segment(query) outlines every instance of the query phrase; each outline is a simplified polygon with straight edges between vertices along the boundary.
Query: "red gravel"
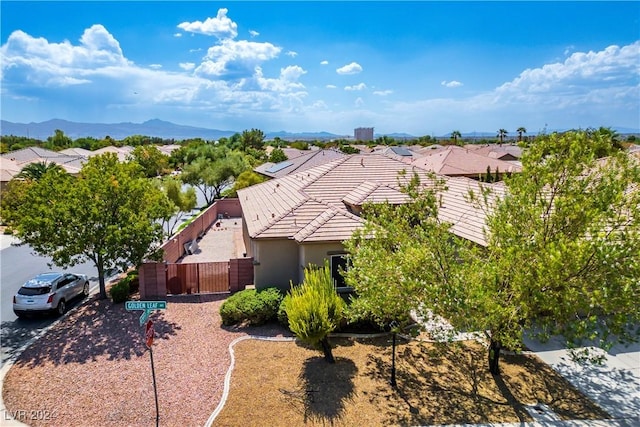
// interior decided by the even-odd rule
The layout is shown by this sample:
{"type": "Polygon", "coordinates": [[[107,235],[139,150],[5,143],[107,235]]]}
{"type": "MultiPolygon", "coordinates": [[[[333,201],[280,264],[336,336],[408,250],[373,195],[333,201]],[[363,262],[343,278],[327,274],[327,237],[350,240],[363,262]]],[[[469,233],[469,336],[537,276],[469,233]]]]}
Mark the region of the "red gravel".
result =
{"type": "MultiPolygon", "coordinates": [[[[93,299],[56,324],[50,331],[22,354],[5,377],[3,391],[4,404],[9,412],[31,426],[154,426],[156,417],[150,358],[143,339],[143,328],[139,324],[140,311],[127,312],[122,304],[113,304],[109,301],[93,299]]],[[[202,426],[221,399],[224,378],[230,362],[228,346],[234,339],[247,333],[274,336],[282,335],[285,331],[276,325],[242,330],[221,327],[219,308],[225,296],[185,296],[168,298],[167,309],[150,315],[156,330],[153,353],[160,411],[160,426],[202,426]]]]}

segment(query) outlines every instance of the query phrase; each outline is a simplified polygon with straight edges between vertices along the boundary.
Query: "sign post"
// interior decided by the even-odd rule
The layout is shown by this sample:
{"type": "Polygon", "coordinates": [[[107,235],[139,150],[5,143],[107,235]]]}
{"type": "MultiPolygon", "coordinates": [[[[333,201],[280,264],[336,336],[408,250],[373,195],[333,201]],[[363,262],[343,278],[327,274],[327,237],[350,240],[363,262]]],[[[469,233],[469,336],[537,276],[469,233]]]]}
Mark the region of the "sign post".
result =
{"type": "Polygon", "coordinates": [[[165,310],[167,305],[166,301],[126,301],[125,304],[125,309],[128,311],[144,311],[140,317],[140,326],[144,325],[148,319],[151,311],[158,310],[165,310]]]}
{"type": "Polygon", "coordinates": [[[139,319],[140,325],[145,327],[144,333],[145,335],[145,344],[149,350],[155,399],[156,413],[156,427],[159,427],[159,407],[155,373],[152,348],[155,332],[153,322],[149,318],[151,311],[158,310],[162,310],[166,309],[167,303],[166,301],[127,301],[124,308],[128,311],[143,311],[143,312],[139,319]]]}

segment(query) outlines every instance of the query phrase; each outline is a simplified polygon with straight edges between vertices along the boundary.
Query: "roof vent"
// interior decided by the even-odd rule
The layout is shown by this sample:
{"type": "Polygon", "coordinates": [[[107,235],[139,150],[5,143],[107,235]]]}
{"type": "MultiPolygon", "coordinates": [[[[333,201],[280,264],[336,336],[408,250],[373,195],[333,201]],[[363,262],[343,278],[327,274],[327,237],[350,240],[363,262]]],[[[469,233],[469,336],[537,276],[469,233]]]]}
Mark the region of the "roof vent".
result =
{"type": "Polygon", "coordinates": [[[274,218],[275,218],[275,213],[271,213],[271,217],[274,218]]]}
{"type": "Polygon", "coordinates": [[[360,164],[363,168],[364,166],[364,160],[365,159],[361,158],[360,164]]]}

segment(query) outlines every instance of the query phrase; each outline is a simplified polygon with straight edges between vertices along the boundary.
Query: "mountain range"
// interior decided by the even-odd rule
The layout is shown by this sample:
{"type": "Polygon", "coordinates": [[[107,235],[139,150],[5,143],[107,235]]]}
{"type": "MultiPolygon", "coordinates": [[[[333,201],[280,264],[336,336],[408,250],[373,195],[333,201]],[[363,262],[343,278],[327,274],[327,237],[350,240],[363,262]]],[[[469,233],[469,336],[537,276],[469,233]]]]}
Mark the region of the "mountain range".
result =
{"type": "MultiPolygon", "coordinates": [[[[53,119],[44,122],[16,123],[0,120],[0,135],[6,136],[10,135],[35,138],[41,140],[45,140],[59,130],[63,131],[65,135],[73,139],[88,137],[99,139],[109,136],[114,139],[121,140],[128,136],[139,135],[168,139],[181,140],[195,138],[201,138],[205,140],[215,140],[225,137],[229,137],[242,131],[212,129],[181,125],[157,119],[148,120],[142,123],[134,123],[128,122],[107,124],[103,123],[80,123],[57,119],[53,119]]],[[[266,133],[266,139],[272,139],[278,137],[284,140],[326,140],[352,137],[352,135],[340,135],[327,132],[296,132],[278,131],[266,133]]],[[[496,137],[496,132],[487,132],[479,131],[475,132],[462,133],[463,138],[492,138],[496,137]]],[[[618,128],[612,128],[620,134],[640,134],[640,129],[618,128]]],[[[409,139],[416,137],[406,133],[391,133],[384,135],[398,139],[409,139]]],[[[438,138],[448,138],[450,134],[438,136],[438,138]]],[[[376,138],[384,134],[374,134],[376,138]]],[[[510,132],[512,137],[516,132],[510,132]]]]}

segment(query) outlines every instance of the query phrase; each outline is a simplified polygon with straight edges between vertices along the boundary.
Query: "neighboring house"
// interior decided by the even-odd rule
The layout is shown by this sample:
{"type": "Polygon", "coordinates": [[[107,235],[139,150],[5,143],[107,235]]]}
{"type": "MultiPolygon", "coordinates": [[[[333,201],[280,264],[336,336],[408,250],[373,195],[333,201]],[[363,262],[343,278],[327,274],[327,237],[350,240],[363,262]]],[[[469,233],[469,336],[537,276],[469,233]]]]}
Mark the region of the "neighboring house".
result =
{"type": "MultiPolygon", "coordinates": [[[[298,283],[303,280],[303,269],[310,264],[322,265],[325,260],[329,260],[337,287],[343,283],[338,271],[346,261],[346,253],[342,242],[350,238],[353,232],[364,225],[364,220],[359,216],[363,203],[388,201],[394,204],[405,203],[408,197],[399,188],[399,172],[405,170],[410,175],[414,172],[421,174],[424,180],[428,179],[426,172],[380,154],[359,154],[344,157],[319,166],[239,190],[238,195],[243,211],[243,233],[247,255],[254,258],[254,283],[257,288],[276,286],[286,289],[291,282],[298,283]]],[[[453,233],[481,245],[486,245],[483,229],[485,214],[465,199],[470,189],[479,190],[481,183],[464,178],[444,178],[448,188],[442,195],[443,204],[440,213],[442,219],[451,223],[453,233]]]]}
{"type": "Polygon", "coordinates": [[[28,147],[23,149],[5,153],[0,156],[1,180],[1,188],[4,189],[7,183],[27,165],[31,163],[54,163],[59,165],[70,174],[77,175],[82,167],[82,165],[86,158],[79,155],[71,155],[60,152],[53,151],[38,147],[28,147]]]}
{"type": "Polygon", "coordinates": [[[474,179],[478,179],[486,174],[488,167],[493,174],[498,170],[500,175],[507,173],[516,173],[521,171],[521,166],[518,164],[497,159],[478,154],[478,150],[471,150],[457,146],[448,146],[444,148],[433,150],[432,154],[413,160],[411,165],[440,175],[466,177],[474,179]]]}
{"type": "Polygon", "coordinates": [[[254,168],[254,171],[270,178],[279,178],[294,173],[303,171],[332,161],[336,159],[345,157],[346,155],[338,150],[332,149],[324,150],[302,151],[303,154],[296,157],[290,157],[286,160],[282,162],[276,163],[267,162],[254,168]]]}
{"type": "Polygon", "coordinates": [[[113,146],[109,146],[93,151],[93,155],[100,155],[106,153],[113,153],[117,156],[119,161],[127,161],[130,155],[133,150],[133,147],[129,146],[117,147],[113,146]]]}
{"type": "Polygon", "coordinates": [[[17,164],[15,160],[4,158],[0,158],[0,192],[4,191],[9,181],[14,178],[14,176],[20,173],[21,167],[17,164]]]}
{"type": "Polygon", "coordinates": [[[380,153],[391,158],[405,162],[409,163],[421,156],[416,153],[406,146],[390,146],[381,150],[380,153]]]}
{"type": "Polygon", "coordinates": [[[479,145],[470,144],[463,147],[473,150],[478,154],[483,155],[488,157],[505,161],[518,161],[522,156],[522,148],[513,144],[495,144],[479,145]]]}

